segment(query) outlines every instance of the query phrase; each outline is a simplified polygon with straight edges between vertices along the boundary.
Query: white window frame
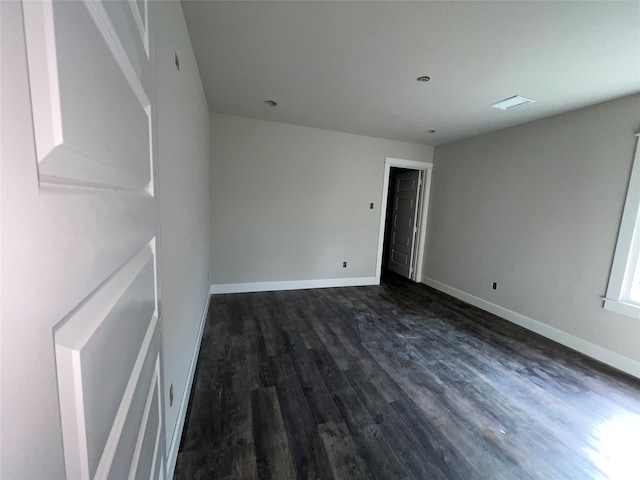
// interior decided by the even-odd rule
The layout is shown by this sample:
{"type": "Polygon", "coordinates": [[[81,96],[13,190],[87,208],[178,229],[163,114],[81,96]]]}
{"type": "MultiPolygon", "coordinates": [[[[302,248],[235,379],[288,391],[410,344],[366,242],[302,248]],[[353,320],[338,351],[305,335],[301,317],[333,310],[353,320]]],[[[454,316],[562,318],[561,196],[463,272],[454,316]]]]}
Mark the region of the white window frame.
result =
{"type": "Polygon", "coordinates": [[[629,298],[631,287],[638,265],[638,257],[640,253],[640,132],[636,135],[636,148],[622,217],[610,277],[603,308],[619,313],[627,315],[640,320],[640,302],[634,301],[629,298]]]}

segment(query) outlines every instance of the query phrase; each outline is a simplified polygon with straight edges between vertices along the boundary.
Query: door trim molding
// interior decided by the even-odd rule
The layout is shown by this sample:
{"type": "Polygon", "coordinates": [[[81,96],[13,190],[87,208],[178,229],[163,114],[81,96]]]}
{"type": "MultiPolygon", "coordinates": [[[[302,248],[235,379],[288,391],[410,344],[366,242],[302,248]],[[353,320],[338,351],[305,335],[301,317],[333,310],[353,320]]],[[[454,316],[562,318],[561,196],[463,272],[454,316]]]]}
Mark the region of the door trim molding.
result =
{"type": "Polygon", "coordinates": [[[391,167],[404,168],[423,171],[423,178],[422,201],[420,221],[420,226],[418,230],[418,243],[417,245],[418,253],[415,267],[411,275],[411,279],[419,283],[422,277],[422,266],[424,258],[426,237],[428,211],[433,164],[429,162],[423,162],[390,157],[386,157],[383,179],[379,229],[376,268],[376,284],[380,283],[382,267],[382,258],[384,243],[384,236],[386,220],[388,194],[390,171],[391,167]]]}

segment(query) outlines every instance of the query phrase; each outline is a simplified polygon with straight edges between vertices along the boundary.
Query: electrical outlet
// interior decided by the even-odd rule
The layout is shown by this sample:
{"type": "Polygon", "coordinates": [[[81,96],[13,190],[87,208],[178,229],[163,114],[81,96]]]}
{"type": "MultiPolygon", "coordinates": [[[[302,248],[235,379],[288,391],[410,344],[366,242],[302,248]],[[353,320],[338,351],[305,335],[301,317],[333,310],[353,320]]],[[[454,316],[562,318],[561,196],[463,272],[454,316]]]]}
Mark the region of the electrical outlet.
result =
{"type": "Polygon", "coordinates": [[[345,261],[343,261],[343,268],[347,268],[347,262],[345,261]]]}
{"type": "Polygon", "coordinates": [[[497,289],[497,282],[493,282],[492,285],[492,289],[495,290],[497,289]]]}
{"type": "Polygon", "coordinates": [[[170,407],[172,406],[173,400],[173,384],[170,385],[169,393],[169,397],[170,407]]]}
{"type": "Polygon", "coordinates": [[[368,208],[373,209],[374,207],[374,203],[372,203],[374,202],[370,203],[370,207],[368,208]]]}

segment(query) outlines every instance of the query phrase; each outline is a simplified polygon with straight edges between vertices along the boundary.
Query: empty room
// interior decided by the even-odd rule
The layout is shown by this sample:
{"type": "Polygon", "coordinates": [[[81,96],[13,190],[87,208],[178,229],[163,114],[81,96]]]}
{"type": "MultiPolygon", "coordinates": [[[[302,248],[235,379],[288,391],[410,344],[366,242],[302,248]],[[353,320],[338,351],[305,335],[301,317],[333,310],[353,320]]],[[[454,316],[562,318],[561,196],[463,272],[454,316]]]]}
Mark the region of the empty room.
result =
{"type": "Polygon", "coordinates": [[[638,480],[640,468],[640,1],[384,1],[6,0],[0,2],[1,173],[0,178],[0,480],[113,479],[231,479],[638,480]]]}

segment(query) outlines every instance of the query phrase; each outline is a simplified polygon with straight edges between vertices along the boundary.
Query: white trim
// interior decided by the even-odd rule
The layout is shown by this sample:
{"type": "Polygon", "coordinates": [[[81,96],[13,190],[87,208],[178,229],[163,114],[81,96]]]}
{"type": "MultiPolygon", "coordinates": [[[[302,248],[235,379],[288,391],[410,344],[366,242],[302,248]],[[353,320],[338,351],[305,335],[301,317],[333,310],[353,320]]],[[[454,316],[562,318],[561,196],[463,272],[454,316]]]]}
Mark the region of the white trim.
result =
{"type": "Polygon", "coordinates": [[[111,22],[110,17],[102,3],[89,0],[82,0],[98,30],[101,34],[120,69],[128,82],[131,89],[136,96],[141,106],[145,107],[151,105],[144,87],[138,75],[137,70],[131,62],[130,58],[125,49],[115,28],[111,22]]]}
{"type": "Polygon", "coordinates": [[[123,395],[104,448],[93,478],[100,480],[108,477],[117,449],[133,400],[143,369],[151,347],[151,343],[158,328],[158,317],[153,315],[152,319],[148,326],[147,330],[123,395]]]}
{"type": "Polygon", "coordinates": [[[165,446],[161,444],[165,442],[163,426],[163,420],[164,412],[162,408],[161,397],[161,389],[162,385],[160,381],[160,374],[157,378],[157,398],[159,409],[158,416],[159,414],[159,424],[154,445],[154,453],[153,457],[150,471],[151,475],[151,480],[153,480],[160,452],[164,453],[164,448],[160,448],[165,446]]]}
{"type": "Polygon", "coordinates": [[[339,287],[377,285],[380,281],[375,277],[362,277],[358,278],[320,279],[310,280],[284,281],[245,283],[219,284],[212,284],[210,288],[210,294],[247,293],[254,292],[292,290],[339,287]]]}
{"type": "MultiPolygon", "coordinates": [[[[58,391],[62,425],[62,436],[66,470],[70,478],[90,478],[89,458],[83,384],[82,379],[82,351],[105,321],[114,307],[153,259],[151,241],[125,263],[106,281],[85,299],[78,308],[62,320],[54,329],[54,344],[58,385],[58,391]]],[[[138,381],[157,322],[155,312],[150,319],[147,331],[137,356],[99,462],[94,478],[101,478],[108,473],[138,381]]]]}
{"type": "Polygon", "coordinates": [[[609,310],[636,318],[640,318],[640,305],[629,303],[630,293],[637,263],[637,257],[640,253],[640,134],[636,134],[636,146],[621,220],[614,255],[609,281],[603,307],[609,310]]]}
{"type": "Polygon", "coordinates": [[[174,429],[169,450],[166,457],[167,473],[166,478],[173,478],[181,439],[186,418],[187,411],[200,348],[204,329],[208,313],[211,295],[207,294],[206,300],[197,336],[196,343],[189,368],[187,379],[187,383],[183,392],[176,423],[174,429]]]}
{"type": "Polygon", "coordinates": [[[128,480],[134,480],[139,466],[141,452],[145,435],[148,427],[149,417],[155,393],[158,400],[158,424],[156,436],[156,441],[152,463],[151,472],[155,472],[155,463],[158,450],[157,440],[162,429],[162,409],[158,393],[160,389],[159,379],[160,371],[160,353],[157,353],[154,371],[148,391],[142,418],[139,429],[129,473],[128,480]]]}
{"type": "Polygon", "coordinates": [[[425,172],[423,176],[422,197],[422,212],[420,220],[419,236],[418,241],[418,253],[412,279],[418,282],[422,277],[422,268],[425,250],[425,244],[431,181],[433,164],[429,162],[423,162],[386,157],[385,162],[382,191],[382,197],[380,207],[380,217],[376,267],[376,284],[380,283],[382,268],[382,260],[387,207],[388,194],[390,171],[391,167],[404,168],[418,170],[425,172]]]}
{"type": "MultiPolygon", "coordinates": [[[[65,136],[63,126],[65,120],[60,87],[60,64],[55,16],[52,1],[33,2],[27,1],[23,3],[24,26],[29,73],[28,78],[31,96],[33,129],[38,167],[38,178],[42,184],[68,184],[72,187],[97,188],[110,190],[143,192],[147,185],[146,179],[132,171],[126,171],[96,157],[95,152],[87,151],[72,138],[65,136]]],[[[98,32],[104,40],[119,68],[144,111],[148,113],[150,102],[143,85],[102,3],[90,0],[82,0],[98,32]]]]}
{"type": "Polygon", "coordinates": [[[608,310],[621,314],[629,316],[633,318],[640,319],[640,305],[633,304],[614,299],[604,298],[603,300],[604,302],[603,307],[608,310]]]}
{"type": "Polygon", "coordinates": [[[558,329],[505,308],[428,277],[422,277],[422,283],[491,313],[579,352],[640,379],[640,362],[629,358],[558,329]]]}
{"type": "Polygon", "coordinates": [[[423,217],[422,206],[422,202],[424,197],[423,184],[426,180],[426,172],[422,170],[417,170],[418,174],[418,183],[415,200],[415,208],[413,222],[413,240],[411,245],[409,271],[409,278],[415,278],[417,261],[419,253],[420,234],[419,223],[423,217]]]}
{"type": "Polygon", "coordinates": [[[385,165],[389,165],[393,167],[410,169],[419,170],[424,170],[429,168],[433,168],[433,164],[430,162],[426,162],[411,160],[402,159],[391,157],[385,157],[385,165]]]}
{"type": "Polygon", "coordinates": [[[61,112],[58,62],[57,55],[53,8],[53,2],[22,2],[23,14],[24,32],[26,43],[28,65],[30,73],[29,78],[32,107],[32,116],[37,161],[41,163],[53,149],[64,142],[61,118],[61,112]]]}
{"type": "Polygon", "coordinates": [[[425,174],[423,179],[422,202],[423,202],[422,206],[419,231],[417,263],[415,270],[414,280],[418,282],[422,279],[422,271],[426,246],[426,241],[428,220],[429,208],[430,193],[432,174],[432,166],[425,170],[425,174]]]}

